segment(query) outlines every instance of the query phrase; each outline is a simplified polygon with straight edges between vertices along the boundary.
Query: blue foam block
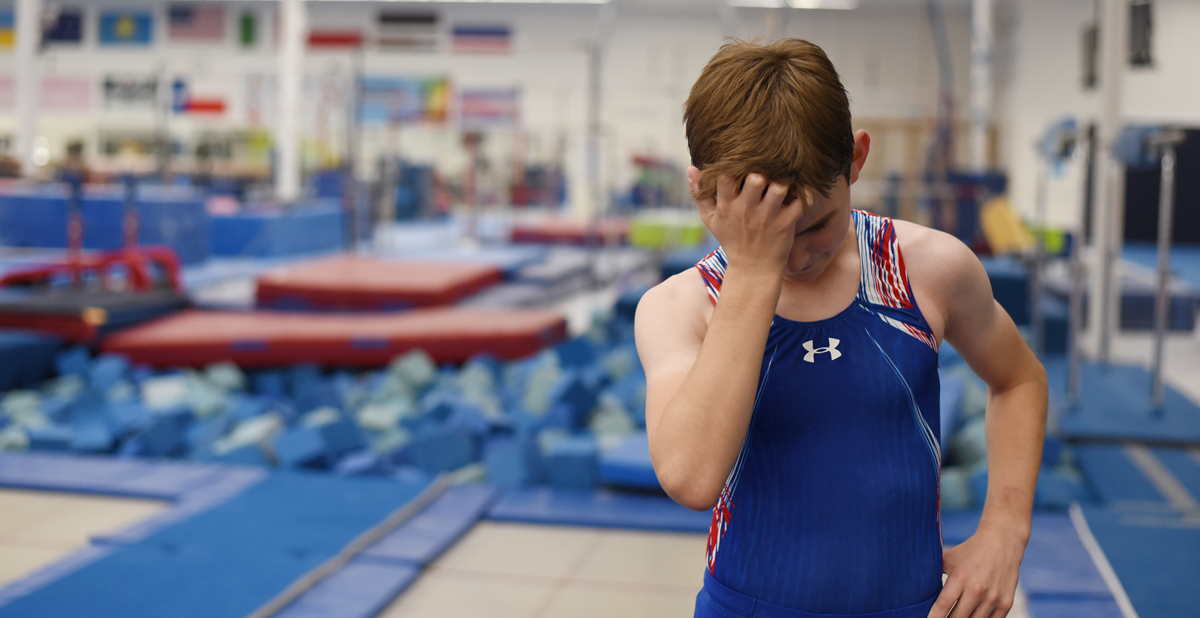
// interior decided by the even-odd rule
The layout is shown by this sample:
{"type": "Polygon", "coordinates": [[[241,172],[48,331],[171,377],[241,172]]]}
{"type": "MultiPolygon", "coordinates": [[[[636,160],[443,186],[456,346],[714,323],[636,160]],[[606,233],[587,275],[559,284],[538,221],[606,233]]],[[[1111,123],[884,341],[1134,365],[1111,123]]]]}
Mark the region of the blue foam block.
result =
{"type": "Polygon", "coordinates": [[[422,430],[415,435],[406,449],[414,464],[423,470],[433,474],[456,469],[478,460],[478,447],[476,438],[467,430],[460,427],[442,426],[422,430]]]}
{"type": "Polygon", "coordinates": [[[279,370],[263,370],[251,374],[250,379],[254,392],[259,395],[269,397],[276,399],[284,399],[287,395],[287,378],[284,372],[279,370]]]}
{"type": "MultiPolygon", "coordinates": [[[[632,321],[635,316],[637,307],[642,297],[649,289],[644,287],[630,290],[623,292],[618,298],[614,307],[614,315],[626,321],[632,321]]],[[[694,262],[688,266],[690,269],[694,262]]]]}
{"type": "Polygon", "coordinates": [[[384,456],[369,450],[364,450],[347,454],[334,465],[334,473],[342,475],[382,475],[390,471],[391,465],[384,456]]]}
{"type": "Polygon", "coordinates": [[[176,454],[187,445],[187,429],[191,422],[192,416],[189,410],[183,406],[167,411],[156,412],[150,418],[144,431],[135,436],[134,440],[140,448],[141,453],[148,456],[163,457],[176,454]]]}
{"type": "Polygon", "coordinates": [[[382,563],[361,558],[355,558],[275,615],[278,618],[325,618],[333,616],[340,618],[372,618],[378,614],[419,576],[419,569],[414,565],[382,563]]]}
{"type": "Polygon", "coordinates": [[[598,449],[594,435],[581,435],[571,437],[554,443],[545,455],[545,466],[546,480],[551,487],[562,489],[590,489],[599,485],[599,470],[598,449]]]}
{"type": "Polygon", "coordinates": [[[114,445],[115,439],[105,418],[97,417],[90,420],[78,421],[73,424],[73,432],[71,449],[80,452],[92,452],[101,453],[109,451],[114,445]]]}
{"type": "Polygon", "coordinates": [[[29,440],[29,449],[39,451],[66,451],[70,449],[74,438],[74,432],[71,427],[60,425],[51,425],[47,426],[26,429],[26,434],[29,440]]]}
{"type": "Polygon", "coordinates": [[[57,355],[55,362],[55,366],[59,375],[87,375],[90,364],[90,355],[86,347],[80,346],[76,346],[63,351],[57,355]]]}
{"type": "Polygon", "coordinates": [[[1083,485],[1074,477],[1054,468],[1042,467],[1039,474],[1036,486],[1034,504],[1035,508],[1045,510],[1056,510],[1065,511],[1073,502],[1088,501],[1087,492],[1083,485]]]}
{"type": "Polygon", "coordinates": [[[429,564],[473,526],[498,496],[498,492],[492,488],[480,485],[460,485],[449,488],[419,513],[363,552],[363,558],[408,563],[420,566],[429,564]]]}
{"type": "Polygon", "coordinates": [[[538,483],[541,478],[541,458],[537,443],[529,438],[518,436],[494,438],[488,441],[485,447],[484,459],[488,481],[496,486],[508,489],[526,487],[538,483]]]}
{"type": "Polygon", "coordinates": [[[248,444],[214,457],[214,460],[224,463],[267,467],[271,466],[272,462],[268,457],[261,447],[255,444],[248,444]]]}
{"type": "Polygon", "coordinates": [[[366,446],[366,442],[358,425],[350,420],[344,418],[335,422],[320,426],[319,428],[326,451],[330,456],[338,457],[347,453],[361,449],[366,446]]]}
{"type": "Polygon", "coordinates": [[[651,462],[648,444],[648,436],[644,431],[629,437],[619,444],[605,451],[600,454],[600,478],[603,483],[610,485],[650,489],[661,489],[660,485],[651,462]]]}
{"type": "Polygon", "coordinates": [[[284,432],[275,439],[274,450],[281,466],[294,467],[314,463],[322,459],[326,454],[326,448],[320,429],[315,427],[295,427],[284,432]]]}
{"type": "Polygon", "coordinates": [[[595,491],[559,490],[547,488],[507,491],[488,511],[487,516],[490,520],[554,525],[570,525],[608,528],[695,532],[707,532],[711,522],[711,513],[707,511],[691,511],[666,497],[619,493],[605,490],[595,491]]]}
{"type": "Polygon", "coordinates": [[[596,405],[599,396],[599,392],[595,385],[579,372],[565,372],[550,392],[549,397],[552,407],[565,406],[564,421],[568,424],[564,429],[577,430],[585,427],[596,405]]]}
{"type": "Polygon", "coordinates": [[[128,401],[109,404],[105,409],[111,430],[119,435],[126,433],[147,420],[151,416],[149,412],[140,401],[128,401]]]}
{"type": "Polygon", "coordinates": [[[405,483],[394,479],[372,480],[309,474],[276,473],[225,503],[155,533],[144,540],[121,549],[5,606],[4,615],[10,618],[94,615],[99,607],[108,615],[139,618],[161,615],[165,606],[174,618],[241,618],[257,609],[305,573],[323,563],[358,536],[425,490],[427,483],[405,483]]]}
{"type": "Polygon", "coordinates": [[[238,420],[244,420],[258,416],[266,412],[269,405],[268,400],[263,397],[240,394],[236,394],[231,397],[229,409],[232,416],[238,420]]]}
{"type": "Polygon", "coordinates": [[[96,359],[88,370],[89,380],[93,386],[106,390],[124,379],[128,374],[130,365],[127,359],[123,356],[111,354],[105,354],[96,359]]]}
{"type": "Polygon", "coordinates": [[[53,376],[55,371],[55,359],[64,342],[58,337],[34,331],[7,329],[0,329],[0,392],[36,384],[53,376]]]}
{"type": "Polygon", "coordinates": [[[563,342],[555,346],[555,351],[559,359],[560,366],[566,369],[579,369],[587,367],[597,361],[598,355],[594,344],[585,337],[576,337],[563,342]]]}

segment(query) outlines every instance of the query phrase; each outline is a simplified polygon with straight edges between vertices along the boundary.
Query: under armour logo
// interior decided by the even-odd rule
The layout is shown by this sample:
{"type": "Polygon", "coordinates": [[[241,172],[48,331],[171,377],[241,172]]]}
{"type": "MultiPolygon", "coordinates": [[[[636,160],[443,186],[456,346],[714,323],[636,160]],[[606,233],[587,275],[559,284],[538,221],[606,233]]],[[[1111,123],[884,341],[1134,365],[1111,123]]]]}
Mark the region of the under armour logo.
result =
{"type": "Polygon", "coordinates": [[[813,347],[813,341],[805,341],[802,345],[807,351],[804,357],[804,361],[811,363],[815,363],[815,354],[828,353],[831,355],[831,360],[835,360],[842,356],[841,352],[836,349],[841,340],[834,338],[828,338],[828,347],[816,348],[813,347]]]}

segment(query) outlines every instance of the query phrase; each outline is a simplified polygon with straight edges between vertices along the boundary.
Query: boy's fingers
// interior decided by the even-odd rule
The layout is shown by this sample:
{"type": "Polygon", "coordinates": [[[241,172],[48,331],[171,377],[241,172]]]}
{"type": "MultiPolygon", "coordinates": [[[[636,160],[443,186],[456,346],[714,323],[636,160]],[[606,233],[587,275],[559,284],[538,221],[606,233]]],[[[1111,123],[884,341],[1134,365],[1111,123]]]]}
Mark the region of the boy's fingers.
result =
{"type": "Polygon", "coordinates": [[[727,204],[733,201],[738,195],[737,187],[734,179],[727,176],[720,176],[717,181],[717,191],[716,198],[718,203],[723,203],[727,204]]]}
{"type": "Polygon", "coordinates": [[[942,590],[930,611],[927,618],[946,618],[950,612],[954,607],[962,592],[961,587],[955,582],[948,581],[946,586],[942,590]]]}
{"type": "Polygon", "coordinates": [[[745,179],[740,195],[746,198],[748,205],[754,205],[759,203],[763,196],[767,186],[767,181],[765,177],[760,174],[754,173],[750,173],[745,179]]]}
{"type": "Polygon", "coordinates": [[[763,196],[763,204],[772,208],[777,209],[781,207],[788,191],[788,186],[779,183],[771,182],[767,188],[763,196]]]}

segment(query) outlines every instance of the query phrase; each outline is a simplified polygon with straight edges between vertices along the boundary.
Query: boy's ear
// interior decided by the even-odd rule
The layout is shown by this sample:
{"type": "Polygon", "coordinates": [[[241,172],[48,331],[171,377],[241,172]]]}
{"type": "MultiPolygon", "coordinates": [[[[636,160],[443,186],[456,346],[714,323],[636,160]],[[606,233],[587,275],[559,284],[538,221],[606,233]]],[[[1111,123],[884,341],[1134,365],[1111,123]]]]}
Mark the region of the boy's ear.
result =
{"type": "Polygon", "coordinates": [[[687,169],[687,175],[689,187],[689,191],[694,197],[697,193],[699,188],[699,180],[700,172],[698,168],[694,166],[689,166],[687,169]]]}
{"type": "Polygon", "coordinates": [[[854,151],[850,171],[850,176],[849,183],[853,184],[857,181],[862,168],[865,164],[869,153],[871,140],[869,134],[864,130],[859,129],[854,135],[854,151]]]}

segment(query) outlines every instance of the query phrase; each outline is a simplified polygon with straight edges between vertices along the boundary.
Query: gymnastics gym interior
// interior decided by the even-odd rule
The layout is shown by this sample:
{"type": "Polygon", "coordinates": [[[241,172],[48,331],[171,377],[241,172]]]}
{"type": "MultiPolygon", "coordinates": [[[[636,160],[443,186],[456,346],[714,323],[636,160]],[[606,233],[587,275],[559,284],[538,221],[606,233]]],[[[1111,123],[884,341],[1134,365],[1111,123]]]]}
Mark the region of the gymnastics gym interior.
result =
{"type": "MultiPolygon", "coordinates": [[[[645,419],[646,380],[633,339],[633,319],[643,292],[717,248],[688,193],[682,105],[706,61],[729,39],[806,38],[826,50],[850,96],[854,127],[872,135],[871,155],[851,193],[853,207],[944,230],[978,253],[994,292],[1046,369],[1050,405],[1030,535],[1010,616],[1024,618],[1174,618],[1200,615],[1200,52],[1200,4],[1192,0],[208,0],[3,0],[0,15],[0,618],[691,617],[702,582],[711,514],[676,505],[661,488],[650,461],[645,419]]],[[[975,533],[986,491],[985,386],[948,343],[939,347],[942,539],[948,549],[975,533]]]]}

